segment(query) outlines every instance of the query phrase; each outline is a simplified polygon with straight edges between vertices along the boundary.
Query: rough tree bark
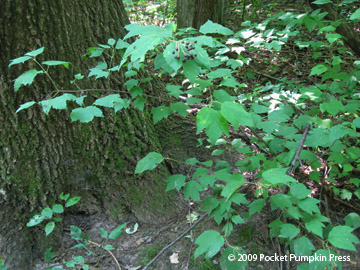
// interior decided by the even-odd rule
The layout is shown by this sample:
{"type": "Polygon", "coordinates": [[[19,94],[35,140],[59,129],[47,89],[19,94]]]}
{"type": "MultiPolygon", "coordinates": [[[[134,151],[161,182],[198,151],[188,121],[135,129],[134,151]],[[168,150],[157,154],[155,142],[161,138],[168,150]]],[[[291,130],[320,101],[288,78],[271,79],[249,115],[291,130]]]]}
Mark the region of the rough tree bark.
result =
{"type": "MultiPolygon", "coordinates": [[[[128,19],[121,1],[107,0],[65,1],[31,0],[27,1],[11,0],[3,0],[0,12],[0,39],[2,51],[0,55],[0,192],[0,257],[5,258],[9,269],[33,269],[34,258],[41,256],[44,249],[59,241],[62,226],[58,224],[59,231],[47,239],[42,229],[28,228],[24,225],[32,215],[44,207],[53,205],[61,191],[84,197],[76,210],[86,215],[91,215],[98,211],[104,211],[116,221],[123,222],[129,215],[141,222],[157,222],[167,219],[170,212],[174,214],[179,209],[170,195],[164,193],[164,180],[169,173],[165,165],[156,170],[136,178],[133,173],[136,163],[150,151],[164,151],[157,132],[148,114],[132,110],[123,111],[115,116],[110,112],[106,113],[109,117],[95,119],[91,124],[71,123],[67,112],[53,110],[46,117],[39,106],[14,114],[19,105],[31,100],[38,101],[43,100],[54,88],[43,78],[36,78],[35,86],[23,87],[15,94],[13,87],[13,80],[31,65],[27,63],[8,68],[9,61],[41,46],[45,47],[44,56],[40,56],[39,60],[61,60],[73,62],[73,72],[66,72],[57,67],[53,76],[60,86],[69,87],[68,81],[78,72],[86,73],[80,61],[81,57],[88,48],[99,43],[105,43],[110,36],[116,39],[124,35],[124,25],[128,24],[128,19]]],[[[177,137],[171,133],[165,145],[176,149],[181,146],[177,137]]],[[[153,83],[146,88],[155,96],[162,96],[161,87],[153,87],[153,83]]]]}
{"type": "Polygon", "coordinates": [[[221,24],[225,23],[224,22],[225,0],[177,0],[177,20],[178,28],[192,27],[198,29],[208,20],[221,24]]]}

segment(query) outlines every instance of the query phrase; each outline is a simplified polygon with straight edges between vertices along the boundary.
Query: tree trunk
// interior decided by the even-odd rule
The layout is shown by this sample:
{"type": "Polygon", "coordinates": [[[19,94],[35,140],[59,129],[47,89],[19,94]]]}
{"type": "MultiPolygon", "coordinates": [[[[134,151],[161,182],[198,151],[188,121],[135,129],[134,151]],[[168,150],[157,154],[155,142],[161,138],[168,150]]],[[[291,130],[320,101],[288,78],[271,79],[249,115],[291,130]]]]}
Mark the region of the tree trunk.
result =
{"type": "Polygon", "coordinates": [[[198,29],[205,23],[209,20],[220,24],[224,24],[225,0],[177,0],[177,20],[178,28],[192,27],[198,29]]]}
{"type": "MultiPolygon", "coordinates": [[[[80,60],[88,48],[99,43],[105,43],[109,37],[117,39],[125,34],[124,25],[128,24],[128,19],[121,1],[112,0],[62,1],[32,0],[28,1],[4,0],[0,12],[0,37],[2,52],[0,56],[0,128],[1,132],[0,143],[0,257],[5,258],[9,269],[34,269],[34,259],[40,257],[45,249],[60,242],[61,225],[57,225],[58,231],[46,239],[43,228],[27,228],[25,224],[33,214],[38,213],[42,208],[53,205],[61,192],[70,192],[72,196],[81,195],[82,199],[76,211],[89,216],[102,210],[118,222],[123,222],[130,216],[140,222],[158,222],[168,219],[170,212],[175,214],[179,208],[171,194],[165,194],[164,180],[169,173],[165,165],[160,166],[157,170],[135,177],[133,173],[136,163],[150,151],[163,152],[157,132],[148,113],[129,109],[118,112],[115,117],[110,111],[104,113],[108,117],[95,119],[91,124],[70,123],[68,112],[52,110],[47,117],[38,105],[15,114],[16,109],[26,101],[41,101],[54,90],[50,83],[46,83],[45,77],[35,79],[34,86],[21,87],[15,94],[12,81],[29,67],[36,68],[29,63],[8,67],[9,61],[41,46],[45,47],[45,53],[37,58],[41,61],[50,60],[62,60],[72,62],[73,73],[66,71],[61,67],[54,68],[52,74],[59,86],[69,89],[69,82],[73,75],[82,71],[86,74],[80,60]]],[[[163,95],[161,87],[148,84],[148,88],[155,97],[163,95]]]]}
{"type": "MultiPolygon", "coordinates": [[[[342,23],[336,28],[336,32],[345,37],[345,42],[358,57],[360,57],[360,36],[357,31],[355,31],[354,27],[350,26],[352,25],[347,23],[342,23]]],[[[341,15],[335,10],[334,11],[334,6],[331,4],[325,4],[320,6],[324,11],[329,12],[326,16],[326,18],[332,21],[336,21],[342,19],[341,15]]],[[[316,9],[320,7],[316,5],[311,5],[312,9],[316,9]]]]}

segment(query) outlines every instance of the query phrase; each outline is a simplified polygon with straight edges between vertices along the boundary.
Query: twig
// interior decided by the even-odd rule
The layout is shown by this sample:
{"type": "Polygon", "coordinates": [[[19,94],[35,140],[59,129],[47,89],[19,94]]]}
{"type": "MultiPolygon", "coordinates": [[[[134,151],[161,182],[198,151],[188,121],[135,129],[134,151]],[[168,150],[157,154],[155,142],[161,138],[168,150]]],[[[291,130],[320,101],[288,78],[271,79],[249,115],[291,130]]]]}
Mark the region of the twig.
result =
{"type": "Polygon", "coordinates": [[[160,256],[169,248],[172,246],[181,239],[190,231],[196,227],[208,214],[209,213],[207,213],[203,215],[194,223],[187,229],[178,237],[172,242],[163,248],[149,263],[144,266],[143,270],[149,269],[147,268],[160,256]]]}
{"type": "Polygon", "coordinates": [[[311,125],[307,124],[301,140],[299,144],[299,146],[295,155],[294,158],[291,163],[291,167],[288,172],[289,175],[293,174],[295,167],[297,161],[299,160],[300,164],[301,163],[300,159],[299,159],[301,151],[303,147],[307,134],[309,130],[310,126],[311,125]]]}
{"type": "MultiPolygon", "coordinates": [[[[112,257],[115,261],[117,265],[119,270],[121,270],[121,267],[118,261],[115,256],[111,251],[106,249],[106,250],[112,257]]],[[[95,242],[88,240],[88,242],[95,245],[99,247],[101,247],[101,245],[95,242]]]]}

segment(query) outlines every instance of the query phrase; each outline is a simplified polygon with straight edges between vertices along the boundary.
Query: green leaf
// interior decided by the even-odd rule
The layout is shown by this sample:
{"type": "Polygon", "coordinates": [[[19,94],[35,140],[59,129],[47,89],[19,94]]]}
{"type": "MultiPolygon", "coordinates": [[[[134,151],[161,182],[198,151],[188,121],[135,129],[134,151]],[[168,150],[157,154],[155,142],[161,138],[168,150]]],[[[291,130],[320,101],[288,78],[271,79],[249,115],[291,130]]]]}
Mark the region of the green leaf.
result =
{"type": "Polygon", "coordinates": [[[203,107],[198,113],[196,118],[197,124],[197,132],[198,134],[201,130],[206,129],[206,133],[209,138],[211,143],[214,144],[219,137],[224,133],[228,136],[229,134],[229,128],[228,124],[225,119],[220,113],[221,112],[208,108],[210,107],[203,107]]]}
{"type": "Polygon", "coordinates": [[[66,193],[68,194],[64,194],[62,191],[61,194],[59,196],[60,199],[66,201],[67,201],[68,197],[69,199],[70,194],[66,193]]]}
{"type": "Polygon", "coordinates": [[[221,113],[224,118],[234,126],[235,130],[237,130],[240,124],[245,125],[243,126],[253,127],[254,125],[251,115],[246,111],[242,105],[238,103],[231,102],[225,101],[221,106],[221,113]]]}
{"type": "Polygon", "coordinates": [[[32,58],[29,56],[21,56],[23,57],[19,57],[15,59],[12,59],[9,65],[9,67],[16,64],[23,63],[28,60],[32,58]]]}
{"type": "Polygon", "coordinates": [[[118,94],[113,94],[100,98],[96,99],[94,103],[92,104],[99,106],[108,107],[113,108],[114,107],[114,103],[116,102],[120,103],[123,102],[123,99],[119,97],[121,96],[118,94]]]}
{"type": "Polygon", "coordinates": [[[254,201],[250,204],[249,205],[249,214],[251,217],[254,213],[258,212],[260,214],[261,211],[265,204],[265,200],[261,198],[259,199],[258,199],[254,201]]]}
{"type": "Polygon", "coordinates": [[[108,237],[108,233],[105,229],[101,228],[99,229],[100,235],[102,238],[107,238],[108,237]]]}
{"type": "Polygon", "coordinates": [[[360,17],[360,8],[359,8],[350,16],[350,20],[358,20],[360,17]]]}
{"type": "Polygon", "coordinates": [[[356,249],[353,243],[358,244],[360,243],[359,239],[354,235],[351,233],[355,229],[347,226],[335,226],[330,232],[328,236],[328,239],[331,244],[336,247],[339,248],[347,250],[356,251],[356,249]]]}
{"type": "Polygon", "coordinates": [[[319,75],[325,72],[329,69],[328,67],[322,64],[320,64],[316,66],[311,69],[311,72],[309,76],[318,75],[319,75]]]}
{"type": "Polygon", "coordinates": [[[195,255],[194,253],[195,258],[205,253],[205,258],[211,258],[216,255],[224,244],[224,239],[219,233],[219,232],[212,230],[208,230],[204,232],[196,239],[195,244],[200,246],[195,250],[195,255]]]}
{"type": "Polygon", "coordinates": [[[115,39],[111,38],[109,39],[108,39],[107,43],[111,46],[113,46],[115,43],[116,42],[115,39]]]}
{"type": "Polygon", "coordinates": [[[41,223],[45,218],[45,216],[37,214],[35,215],[34,215],[26,225],[28,227],[36,226],[37,225],[41,223]]]}
{"type": "Polygon", "coordinates": [[[170,108],[165,106],[158,106],[160,107],[153,108],[152,111],[154,124],[155,124],[161,120],[168,117],[170,114],[170,108]]]}
{"type": "Polygon", "coordinates": [[[290,187],[290,193],[296,198],[301,200],[302,199],[306,198],[311,192],[311,190],[307,189],[305,185],[301,183],[292,183],[292,185],[290,187]]]}
{"type": "Polygon", "coordinates": [[[121,39],[119,38],[116,44],[115,49],[119,50],[122,49],[127,48],[130,44],[126,42],[125,42],[121,39]]]}
{"type": "Polygon", "coordinates": [[[291,240],[297,236],[300,232],[300,228],[299,230],[295,225],[291,224],[283,224],[281,227],[281,229],[279,237],[288,238],[290,240],[291,240]]]}
{"type": "Polygon", "coordinates": [[[295,182],[295,179],[291,177],[286,174],[287,170],[286,168],[275,168],[271,169],[264,171],[262,175],[265,181],[266,181],[274,185],[281,184],[287,184],[291,182],[295,182]]]}
{"type": "Polygon", "coordinates": [[[54,229],[55,227],[55,222],[51,221],[52,222],[47,223],[45,227],[45,232],[47,237],[54,229]]]}
{"type": "Polygon", "coordinates": [[[279,208],[283,210],[284,210],[285,207],[288,208],[292,206],[291,197],[291,196],[281,193],[280,193],[273,196],[270,199],[272,209],[276,209],[279,208]]]}
{"type": "Polygon", "coordinates": [[[186,177],[184,175],[180,174],[176,174],[168,177],[165,181],[168,182],[166,189],[166,191],[168,191],[176,188],[179,191],[183,186],[185,182],[186,177]]]}
{"type": "Polygon", "coordinates": [[[320,5],[332,3],[332,1],[330,0],[317,0],[312,3],[314,4],[320,5]]]}
{"type": "Polygon", "coordinates": [[[18,91],[21,86],[22,85],[26,86],[27,85],[31,85],[34,79],[38,74],[42,74],[43,72],[44,71],[34,69],[26,71],[22,74],[16,79],[14,83],[14,87],[15,91],[18,91]]]}
{"type": "Polygon", "coordinates": [[[104,246],[104,249],[109,250],[114,250],[115,248],[110,244],[108,244],[104,246]]]}
{"type": "Polygon", "coordinates": [[[80,201],[81,197],[79,196],[75,196],[77,197],[73,197],[68,200],[65,204],[65,207],[70,207],[76,204],[80,201]]]}
{"type": "Polygon", "coordinates": [[[231,221],[236,224],[242,224],[246,223],[243,218],[239,215],[234,215],[233,217],[232,215],[231,221]]]}
{"type": "Polygon", "coordinates": [[[148,154],[142,159],[137,163],[135,170],[135,174],[138,174],[143,172],[147,170],[152,170],[156,168],[158,164],[162,162],[163,160],[163,156],[160,154],[156,152],[151,152],[148,154]]]}
{"type": "Polygon", "coordinates": [[[27,102],[21,105],[20,106],[16,111],[16,113],[17,113],[22,110],[26,109],[32,106],[37,102],[34,101],[29,101],[31,102],[27,102]]]}
{"type": "Polygon", "coordinates": [[[51,208],[47,207],[43,209],[41,213],[41,215],[48,219],[52,218],[53,214],[53,210],[51,208]]]}
{"type": "Polygon", "coordinates": [[[243,255],[247,256],[247,252],[241,248],[237,248],[229,247],[225,249],[220,258],[220,262],[221,268],[223,270],[245,270],[249,269],[248,265],[248,261],[246,259],[242,260],[239,260],[239,256],[243,255]]]}
{"type": "Polygon", "coordinates": [[[243,175],[238,173],[234,173],[227,179],[226,180],[226,185],[223,189],[221,193],[221,196],[225,197],[227,201],[244,183],[245,181],[245,179],[243,175]]]}
{"type": "Polygon", "coordinates": [[[117,227],[110,233],[109,238],[109,239],[113,239],[114,240],[118,238],[118,237],[124,233],[124,232],[123,228],[128,224],[126,223],[122,223],[124,224],[120,225],[117,227]]]}
{"type": "Polygon", "coordinates": [[[325,222],[329,222],[329,219],[325,217],[320,214],[314,214],[316,215],[311,215],[310,218],[305,220],[305,226],[308,231],[313,233],[317,235],[322,238],[323,238],[323,230],[322,228],[326,226],[322,223],[325,222]]]}
{"type": "Polygon", "coordinates": [[[28,56],[35,57],[40,54],[44,51],[44,47],[42,47],[38,49],[27,53],[24,55],[28,56]]]}
{"type": "Polygon", "coordinates": [[[51,263],[53,259],[57,256],[56,254],[52,252],[52,248],[51,247],[47,249],[46,249],[44,253],[44,258],[47,263],[51,263]]]}
{"type": "Polygon", "coordinates": [[[64,212],[64,207],[60,204],[55,204],[53,207],[53,211],[54,213],[58,213],[59,214],[64,212]]]}
{"type": "Polygon", "coordinates": [[[38,103],[41,105],[44,112],[47,115],[51,109],[52,108],[61,110],[65,110],[67,107],[67,101],[71,101],[76,99],[76,96],[75,96],[71,94],[64,94],[60,96],[52,99],[44,100],[38,103]]]}
{"type": "Polygon", "coordinates": [[[315,248],[311,241],[307,237],[303,236],[294,240],[292,243],[292,247],[296,256],[309,256],[311,255],[313,250],[315,250],[315,248]]]}
{"type": "Polygon", "coordinates": [[[360,227],[360,216],[356,213],[352,213],[348,214],[344,219],[345,221],[345,225],[350,227],[354,227],[352,228],[356,229],[360,227]]]}
{"type": "Polygon", "coordinates": [[[343,37],[339,34],[335,33],[330,33],[326,35],[326,38],[330,44],[334,43],[336,41],[341,38],[343,37]]]}
{"type": "MultiPolygon", "coordinates": [[[[193,60],[189,60],[184,63],[183,64],[183,71],[185,76],[189,79],[190,83],[195,83],[196,80],[198,75],[200,74],[200,66],[193,60]]],[[[199,56],[198,54],[197,59],[202,56],[199,56]]]]}
{"type": "Polygon", "coordinates": [[[175,102],[177,103],[172,103],[170,106],[171,109],[174,113],[178,113],[180,116],[185,117],[186,117],[187,113],[187,110],[191,108],[190,107],[182,102],[175,102]]]}
{"type": "Polygon", "coordinates": [[[45,61],[41,63],[45,65],[52,66],[62,65],[66,68],[68,68],[70,64],[70,62],[60,61],[56,61],[52,60],[54,61],[45,61]]]}
{"type": "Polygon", "coordinates": [[[82,235],[81,229],[79,227],[72,225],[70,226],[71,232],[71,237],[75,240],[77,240],[82,241],[83,240],[82,235]]]}
{"type": "Polygon", "coordinates": [[[226,35],[230,35],[234,34],[232,30],[221,25],[208,20],[206,23],[201,26],[199,32],[205,34],[213,34],[211,33],[226,35]]]}
{"type": "Polygon", "coordinates": [[[220,68],[218,69],[217,69],[213,71],[212,71],[207,74],[208,78],[213,79],[219,78],[223,78],[227,76],[232,78],[231,71],[230,69],[220,68]]]}
{"type": "Polygon", "coordinates": [[[70,115],[70,117],[73,122],[78,120],[83,123],[86,123],[91,121],[95,118],[93,117],[103,117],[103,115],[102,111],[98,108],[94,106],[90,106],[83,108],[79,108],[73,109],[70,115]]]}
{"type": "Polygon", "coordinates": [[[200,197],[199,196],[200,192],[203,190],[201,186],[198,182],[194,181],[189,181],[189,182],[185,184],[184,190],[184,194],[185,200],[189,200],[191,198],[196,202],[198,202],[200,197]]]}
{"type": "Polygon", "coordinates": [[[318,205],[317,205],[320,201],[316,199],[311,197],[308,197],[303,200],[299,202],[298,207],[299,205],[299,208],[308,213],[311,214],[314,212],[315,213],[320,213],[320,211],[318,205]]]}
{"type": "Polygon", "coordinates": [[[210,197],[206,197],[203,201],[202,199],[202,205],[200,206],[200,210],[203,211],[205,211],[209,213],[213,210],[218,207],[219,203],[219,201],[214,197],[212,196],[208,196],[210,197]]]}
{"type": "Polygon", "coordinates": [[[144,97],[139,97],[135,99],[134,102],[134,108],[139,110],[142,111],[144,110],[144,108],[146,101],[144,97]]]}

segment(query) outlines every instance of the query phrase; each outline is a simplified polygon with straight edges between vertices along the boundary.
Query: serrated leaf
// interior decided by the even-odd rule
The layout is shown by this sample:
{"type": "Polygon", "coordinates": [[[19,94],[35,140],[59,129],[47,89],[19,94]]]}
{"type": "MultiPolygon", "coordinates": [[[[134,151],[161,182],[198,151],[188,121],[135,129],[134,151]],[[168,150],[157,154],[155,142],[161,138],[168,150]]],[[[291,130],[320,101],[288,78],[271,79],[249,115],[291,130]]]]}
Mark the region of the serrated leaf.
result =
{"type": "Polygon", "coordinates": [[[78,120],[83,123],[86,123],[91,121],[95,118],[93,117],[103,117],[103,115],[102,111],[98,108],[94,106],[90,106],[83,108],[79,108],[73,109],[70,115],[70,117],[73,122],[78,120]]]}
{"type": "Polygon", "coordinates": [[[127,223],[123,223],[123,224],[115,228],[109,235],[109,239],[113,239],[114,240],[116,239],[124,233],[124,232],[123,228],[125,227],[127,223]]]}
{"type": "Polygon", "coordinates": [[[16,113],[17,113],[22,110],[26,109],[32,106],[37,102],[34,101],[29,101],[31,102],[27,102],[21,105],[20,106],[16,111],[16,113]]]}
{"type": "Polygon", "coordinates": [[[29,56],[21,56],[23,57],[19,57],[15,59],[9,60],[11,61],[9,65],[9,67],[16,64],[23,63],[32,58],[29,56]]]}
{"type": "Polygon", "coordinates": [[[144,97],[139,97],[135,99],[134,102],[134,108],[139,110],[142,111],[144,110],[144,108],[146,101],[144,97]]]}
{"type": "Polygon", "coordinates": [[[311,192],[311,190],[307,189],[305,185],[301,183],[293,183],[290,187],[290,192],[295,198],[302,199],[306,198],[311,192]]]}
{"type": "Polygon", "coordinates": [[[124,100],[122,99],[121,99],[119,94],[113,94],[100,98],[98,98],[93,104],[98,106],[109,107],[111,108],[114,107],[114,103],[117,102],[121,102],[124,100]]]}
{"type": "Polygon", "coordinates": [[[271,169],[264,171],[262,175],[265,181],[266,181],[274,185],[281,184],[287,184],[293,182],[295,182],[295,179],[291,177],[286,174],[287,170],[286,168],[275,168],[271,169]]]}
{"type": "Polygon", "coordinates": [[[220,262],[221,268],[223,270],[245,270],[249,269],[248,265],[248,261],[246,259],[242,260],[239,260],[239,256],[244,255],[246,256],[247,252],[241,248],[237,248],[229,247],[225,249],[220,258],[220,262]]]}
{"type": "Polygon", "coordinates": [[[318,75],[320,75],[325,72],[329,69],[328,67],[322,64],[320,64],[316,66],[311,69],[311,72],[309,76],[318,75]]]}
{"type": "Polygon", "coordinates": [[[225,35],[232,35],[233,33],[233,31],[221,25],[208,20],[207,22],[200,27],[199,32],[205,34],[209,34],[213,33],[225,35]]]}
{"type": "Polygon", "coordinates": [[[299,230],[295,225],[291,224],[283,224],[281,227],[280,233],[279,237],[288,238],[290,240],[291,240],[297,236],[300,232],[300,228],[299,230]]]}
{"type": "Polygon", "coordinates": [[[54,229],[55,227],[55,222],[51,221],[52,222],[47,223],[45,227],[45,232],[47,237],[54,229]]]}
{"type": "Polygon", "coordinates": [[[59,214],[64,212],[64,207],[60,204],[55,204],[53,207],[53,211],[54,213],[58,213],[59,214]]]}
{"type": "Polygon", "coordinates": [[[335,226],[330,232],[328,236],[328,239],[331,244],[336,247],[339,248],[347,250],[356,251],[356,249],[353,243],[358,244],[360,243],[359,239],[351,232],[355,229],[347,226],[335,226]]]}
{"type": "Polygon", "coordinates": [[[26,86],[27,85],[31,85],[34,79],[38,74],[42,74],[44,72],[41,70],[31,69],[33,70],[29,70],[20,75],[16,80],[15,78],[14,87],[15,91],[18,91],[21,86],[22,85],[26,86]]]}
{"type": "Polygon", "coordinates": [[[195,250],[195,254],[194,255],[196,259],[199,255],[205,254],[205,258],[211,258],[216,255],[224,244],[224,238],[216,231],[212,230],[208,230],[204,232],[196,239],[195,244],[200,246],[195,250]]]}
{"type": "Polygon", "coordinates": [[[322,223],[325,222],[329,222],[329,219],[325,217],[320,214],[315,214],[317,215],[312,215],[311,218],[305,221],[305,226],[308,231],[313,233],[317,235],[322,238],[323,238],[323,227],[325,227],[326,226],[322,223]]]}
{"type": "Polygon", "coordinates": [[[250,204],[249,205],[249,214],[251,217],[254,213],[258,212],[260,214],[261,211],[265,204],[265,200],[261,198],[259,199],[258,199],[254,201],[250,204]]]}
{"type": "Polygon", "coordinates": [[[70,62],[61,61],[57,61],[54,60],[50,61],[45,61],[41,63],[45,65],[52,66],[62,65],[66,68],[68,68],[70,64],[70,62]]]}
{"type": "Polygon", "coordinates": [[[155,124],[161,120],[168,117],[170,114],[170,108],[165,106],[158,106],[160,107],[153,108],[152,111],[154,124],[155,124]]]}
{"type": "Polygon", "coordinates": [[[314,212],[315,213],[320,213],[320,211],[318,205],[317,205],[320,201],[316,199],[311,197],[308,197],[303,200],[299,202],[298,207],[299,205],[299,208],[308,213],[311,214],[314,212]]]}
{"type": "Polygon", "coordinates": [[[215,197],[211,196],[208,196],[210,197],[206,197],[203,201],[202,199],[202,204],[200,208],[201,211],[207,211],[209,213],[213,210],[218,207],[219,203],[219,202],[215,197]]]}
{"type": "Polygon", "coordinates": [[[44,100],[38,103],[42,106],[42,108],[45,114],[48,114],[51,109],[52,108],[61,110],[65,110],[67,107],[67,101],[71,101],[76,99],[76,96],[75,96],[71,94],[64,94],[60,96],[52,99],[44,100]]]}
{"type": "Polygon", "coordinates": [[[161,163],[163,160],[163,156],[160,154],[156,152],[151,152],[148,154],[142,159],[137,163],[135,170],[135,174],[138,174],[143,172],[147,170],[151,170],[157,167],[159,163],[161,163]]]}
{"type": "Polygon", "coordinates": [[[235,174],[231,174],[229,178],[224,182],[226,182],[226,186],[223,189],[221,193],[221,196],[225,197],[227,201],[244,183],[245,181],[245,179],[243,175],[238,173],[233,173],[235,174]]]}
{"type": "Polygon", "coordinates": [[[186,117],[187,113],[187,110],[191,108],[190,107],[182,102],[175,102],[177,103],[172,103],[170,106],[171,109],[174,113],[178,113],[180,116],[185,117],[186,117]]]}
{"type": "Polygon", "coordinates": [[[24,55],[28,56],[35,57],[40,54],[44,51],[44,47],[42,47],[38,49],[27,53],[24,55]]]}
{"type": "Polygon", "coordinates": [[[280,193],[273,196],[270,199],[270,201],[273,209],[281,208],[280,209],[284,210],[285,207],[288,208],[292,206],[291,197],[291,196],[281,193],[280,193]]]}
{"type": "Polygon", "coordinates": [[[311,255],[313,250],[315,250],[315,248],[311,241],[307,237],[303,236],[294,240],[292,243],[292,247],[296,256],[309,256],[311,255]]]}
{"type": "Polygon", "coordinates": [[[183,186],[185,182],[186,177],[184,175],[180,174],[176,174],[168,177],[165,181],[168,182],[166,189],[166,191],[168,191],[176,188],[179,191],[183,186]]]}
{"type": "Polygon", "coordinates": [[[35,215],[34,215],[26,225],[28,227],[36,226],[37,225],[41,223],[45,218],[43,215],[37,214],[35,215]]]}
{"type": "Polygon", "coordinates": [[[184,189],[184,194],[185,200],[189,200],[191,198],[196,202],[198,202],[200,197],[199,195],[202,190],[203,190],[201,186],[198,182],[194,181],[190,181],[186,183],[184,189]]]}
{"type": "Polygon", "coordinates": [[[246,111],[242,105],[238,103],[231,102],[225,101],[221,106],[221,113],[227,121],[229,121],[234,127],[237,131],[239,124],[245,125],[243,126],[253,127],[254,125],[251,115],[246,111]]]}
{"type": "Polygon", "coordinates": [[[356,213],[352,213],[348,214],[344,219],[345,221],[345,225],[350,227],[354,227],[352,228],[356,229],[360,227],[360,216],[356,213]]]}
{"type": "Polygon", "coordinates": [[[214,144],[219,137],[224,133],[228,136],[229,134],[229,128],[228,124],[225,119],[220,113],[221,112],[208,108],[210,107],[203,107],[198,113],[196,118],[197,124],[197,132],[198,134],[201,130],[206,129],[206,133],[209,138],[211,143],[214,144]]]}

